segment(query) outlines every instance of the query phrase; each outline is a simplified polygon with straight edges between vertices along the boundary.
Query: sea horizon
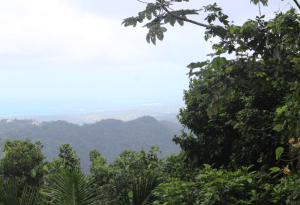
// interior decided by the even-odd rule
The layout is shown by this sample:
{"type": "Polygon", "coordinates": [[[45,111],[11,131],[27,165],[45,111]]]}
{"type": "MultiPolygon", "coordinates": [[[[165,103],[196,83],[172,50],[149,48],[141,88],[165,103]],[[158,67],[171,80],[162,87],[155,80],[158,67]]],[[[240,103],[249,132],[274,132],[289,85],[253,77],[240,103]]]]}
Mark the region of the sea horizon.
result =
{"type": "Polygon", "coordinates": [[[183,101],[181,102],[178,100],[165,100],[163,99],[157,100],[134,100],[130,101],[122,100],[102,100],[70,101],[72,100],[57,102],[59,101],[47,101],[43,100],[39,101],[26,101],[28,102],[21,101],[17,101],[9,102],[1,101],[0,106],[1,106],[0,119],[15,117],[19,117],[31,115],[51,115],[68,114],[81,115],[88,114],[94,112],[115,111],[119,110],[140,109],[150,109],[154,107],[161,106],[166,107],[170,106],[179,107],[184,105],[183,101]]]}

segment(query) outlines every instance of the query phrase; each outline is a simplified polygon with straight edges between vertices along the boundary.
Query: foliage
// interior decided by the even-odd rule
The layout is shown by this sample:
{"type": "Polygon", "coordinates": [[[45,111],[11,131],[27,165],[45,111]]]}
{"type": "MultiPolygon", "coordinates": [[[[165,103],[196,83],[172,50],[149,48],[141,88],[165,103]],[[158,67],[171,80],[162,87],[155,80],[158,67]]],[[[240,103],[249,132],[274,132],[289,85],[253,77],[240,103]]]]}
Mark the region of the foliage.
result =
{"type": "MultiPolygon", "coordinates": [[[[275,156],[274,150],[279,146],[288,147],[288,135],[282,130],[275,131],[267,128],[274,127],[274,115],[278,107],[282,105],[285,95],[289,89],[289,81],[297,79],[299,75],[293,67],[292,59],[298,56],[298,52],[293,42],[298,42],[299,24],[293,8],[285,14],[278,14],[275,19],[265,22],[261,20],[264,16],[255,18],[257,21],[249,20],[241,27],[224,23],[227,30],[219,31],[212,27],[206,33],[206,41],[213,35],[217,35],[223,40],[212,47],[218,51],[213,55],[219,55],[226,52],[236,51],[236,55],[245,56],[239,52],[250,50],[255,50],[250,58],[239,58],[235,60],[227,60],[223,57],[215,57],[212,62],[191,63],[188,67],[191,69],[190,76],[195,75],[200,79],[192,79],[189,93],[185,95],[190,109],[181,112],[181,122],[186,125],[197,135],[197,140],[183,134],[181,138],[175,137],[174,142],[181,144],[182,149],[196,150],[196,148],[191,149],[183,146],[192,145],[203,141],[210,146],[215,143],[222,143],[219,149],[210,149],[209,155],[213,156],[212,151],[231,154],[232,163],[235,168],[249,164],[257,165],[257,161],[263,165],[262,169],[268,169],[275,165],[273,160],[275,156]],[[217,150],[227,147],[224,140],[219,136],[224,130],[227,138],[231,138],[231,151],[225,151],[217,150]],[[199,124],[200,119],[209,128],[214,130],[217,134],[210,133],[206,134],[204,129],[199,124]],[[206,68],[198,72],[191,72],[194,68],[206,66],[206,68]],[[228,129],[234,133],[238,133],[235,138],[232,133],[228,133],[228,129]],[[262,56],[262,60],[256,61],[258,55],[262,56]],[[208,119],[203,115],[206,109],[208,119]],[[234,48],[237,43],[240,47],[234,48]],[[236,109],[239,104],[243,105],[236,109]],[[220,126],[218,137],[218,126],[220,126]],[[236,128],[236,132],[231,130],[236,128]]],[[[208,10],[218,10],[212,6],[208,10]]]]}
{"type": "Polygon", "coordinates": [[[205,164],[205,168],[200,170],[195,178],[192,182],[186,182],[176,178],[169,178],[169,182],[162,183],[152,192],[157,196],[162,197],[153,204],[193,204],[210,205],[233,204],[274,204],[276,201],[276,204],[284,203],[283,199],[291,194],[291,191],[285,190],[280,193],[275,193],[274,190],[277,190],[278,185],[270,184],[267,183],[269,175],[263,172],[255,172],[248,173],[248,170],[253,166],[246,167],[242,167],[243,170],[239,169],[235,172],[227,171],[223,169],[212,169],[210,165],[205,164]],[[276,200],[273,196],[277,196],[276,200]]]}
{"type": "MultiPolygon", "coordinates": [[[[202,82],[195,79],[190,82],[190,90],[185,92],[185,100],[187,107],[184,109],[180,109],[180,122],[193,131],[188,135],[183,131],[181,136],[175,136],[173,139],[174,142],[180,144],[182,150],[186,151],[188,155],[187,161],[191,163],[195,161],[200,168],[202,164],[211,164],[215,163],[215,167],[219,168],[223,165],[229,168],[234,169],[251,164],[255,165],[255,170],[265,165],[264,170],[276,165],[274,148],[277,146],[283,146],[286,148],[289,146],[280,144],[283,142],[281,135],[272,130],[256,132],[252,130],[243,132],[249,132],[246,134],[241,133],[232,126],[228,124],[228,121],[236,119],[236,115],[247,105],[239,95],[232,96],[232,99],[223,101],[223,108],[219,110],[219,115],[210,119],[207,115],[208,105],[203,104],[204,98],[209,89],[202,91],[203,95],[199,100],[193,93],[194,88],[202,82]]],[[[273,98],[268,99],[268,96],[263,96],[259,104],[254,105],[258,113],[253,113],[251,122],[257,124],[255,117],[262,119],[259,124],[268,126],[272,123],[273,117],[270,113],[276,109],[273,98]],[[273,102],[272,106],[269,102],[273,102]],[[267,107],[264,109],[260,107],[267,107]]],[[[276,97],[280,98],[281,93],[276,93],[276,97]]],[[[244,93],[248,92],[245,86],[244,93]]]]}
{"type": "MultiPolygon", "coordinates": [[[[230,41],[226,43],[224,41],[214,47],[220,50],[216,53],[222,53],[228,50],[228,45],[234,45],[235,42],[239,44],[239,48],[232,48],[236,53],[250,49],[255,51],[248,61],[241,59],[235,63],[230,64],[224,59],[219,65],[212,63],[212,67],[216,72],[214,78],[209,78],[205,73],[200,71],[197,75],[201,75],[204,82],[197,90],[198,93],[210,86],[214,91],[204,98],[209,106],[208,113],[210,117],[217,114],[218,109],[222,107],[222,100],[212,100],[224,95],[224,99],[230,99],[233,94],[239,92],[242,85],[253,85],[253,96],[247,96],[247,93],[240,92],[247,103],[245,109],[239,111],[236,120],[231,120],[227,122],[244,135],[255,134],[261,132],[266,133],[276,131],[276,135],[281,137],[282,144],[290,147],[288,152],[289,164],[292,168],[292,172],[287,166],[280,170],[287,175],[298,174],[298,179],[296,181],[300,178],[299,171],[300,166],[298,154],[299,123],[299,109],[298,105],[299,99],[299,51],[299,15],[295,13],[295,9],[293,8],[285,14],[281,13],[267,23],[260,20],[265,16],[257,19],[257,23],[251,20],[244,24],[242,28],[235,26],[230,27],[230,35],[236,34],[237,38],[230,38],[230,41]],[[267,119],[273,119],[273,123],[263,124],[264,118],[260,117],[262,112],[267,113],[267,109],[256,110],[255,104],[261,104],[262,100],[257,100],[257,96],[264,96],[268,95],[269,98],[278,99],[277,95],[282,92],[283,98],[276,102],[275,100],[266,106],[276,104],[276,109],[272,111],[267,119]],[[251,61],[256,63],[251,67],[247,68],[244,64],[251,61]],[[255,60],[259,54],[263,58],[257,62],[255,60]],[[232,80],[226,82],[226,78],[232,80]]],[[[288,204],[293,204],[300,199],[296,194],[292,199],[286,202],[288,204]]],[[[291,188],[297,193],[299,184],[295,183],[291,188]]],[[[221,34],[222,40],[230,37],[223,34],[221,34]]],[[[268,157],[263,152],[261,158],[268,157]]],[[[206,33],[208,38],[212,31],[206,33]]],[[[274,138],[274,133],[270,137],[274,138]]],[[[277,145],[272,149],[276,149],[277,145]]]]}
{"type": "MultiPolygon", "coordinates": [[[[197,76],[190,83],[190,90],[185,92],[186,109],[180,109],[180,122],[191,130],[189,136],[183,131],[180,137],[175,136],[173,141],[181,146],[182,150],[178,155],[171,155],[167,158],[159,159],[154,152],[160,151],[159,147],[153,145],[147,153],[143,147],[139,153],[126,148],[108,167],[106,158],[98,151],[94,149],[90,151],[90,173],[86,177],[80,170],[80,161],[69,144],[61,144],[59,159],[55,159],[43,168],[49,174],[43,178],[53,182],[40,188],[40,194],[52,197],[51,203],[70,204],[134,204],[138,205],[146,202],[150,195],[155,200],[154,204],[281,204],[299,204],[300,161],[298,157],[300,148],[299,123],[299,71],[300,67],[299,48],[299,17],[293,8],[285,14],[281,13],[268,22],[263,21],[264,16],[256,18],[256,21],[248,20],[242,27],[228,24],[227,18],[215,4],[204,7],[205,11],[214,12],[206,18],[210,26],[186,19],[186,14],[198,14],[195,10],[167,11],[171,1],[157,0],[155,4],[147,4],[147,8],[136,17],[124,19],[125,26],[131,25],[136,26],[137,21],[142,22],[145,16],[150,20],[152,14],[157,18],[145,25],[150,29],[145,39],[155,45],[155,37],[163,39],[166,28],[160,27],[162,19],[173,26],[176,21],[181,25],[186,21],[207,28],[205,40],[217,35],[221,38],[221,43],[212,45],[216,52],[210,56],[219,55],[211,61],[199,62],[188,65],[190,69],[189,76],[197,76]],[[231,53],[236,52],[237,60],[228,60],[220,55],[226,52],[231,53]],[[217,18],[225,27],[210,24],[217,18]],[[248,50],[255,50],[251,56],[242,54],[248,50]],[[289,164],[281,168],[285,162],[282,157],[288,158],[289,164]],[[267,171],[269,168],[275,174],[272,178],[267,171]],[[275,168],[276,159],[283,161],[275,168]],[[156,14],[160,10],[165,10],[167,14],[156,14]],[[205,67],[198,72],[192,72],[196,68],[205,67]],[[218,169],[212,169],[211,164],[215,164],[218,169]],[[248,173],[249,168],[256,170],[248,173]],[[43,192],[47,189],[50,193],[43,192]]],[[[151,129],[155,135],[161,132],[145,124],[151,118],[142,118],[143,124],[132,122],[131,126],[137,129],[142,126],[151,129]]],[[[111,130],[125,131],[122,122],[111,130]]],[[[25,150],[19,140],[16,150],[25,150]]],[[[19,158],[23,152],[17,152],[14,158],[19,158]]],[[[135,137],[130,143],[141,140],[135,137]]],[[[111,125],[108,120],[103,127],[111,125]]],[[[260,0],[251,0],[256,5],[260,0]]],[[[179,3],[183,0],[173,0],[179,3]]],[[[262,1],[264,6],[268,1],[262,1]]],[[[68,134],[66,131],[59,134],[68,134]]]]}
{"type": "MultiPolygon", "coordinates": [[[[90,159],[92,163],[90,170],[92,174],[88,174],[83,180],[85,184],[89,183],[89,188],[85,189],[91,194],[91,198],[97,198],[98,204],[116,204],[120,200],[133,189],[133,183],[140,177],[145,175],[149,176],[153,173],[161,173],[164,168],[164,164],[168,164],[166,170],[170,171],[175,169],[171,169],[172,163],[176,164],[178,169],[182,170],[181,166],[182,160],[178,163],[175,159],[182,159],[183,153],[179,156],[173,154],[173,155],[169,157],[172,161],[167,162],[163,159],[158,159],[156,152],[160,152],[160,148],[154,146],[147,152],[143,147],[140,153],[136,153],[135,151],[127,150],[120,154],[120,157],[115,159],[115,161],[108,166],[106,164],[106,159],[95,149],[90,151],[90,159]]],[[[43,180],[47,183],[36,187],[41,190],[48,190],[48,196],[56,196],[55,200],[62,200],[62,196],[58,194],[57,188],[57,184],[54,183],[55,179],[60,179],[62,175],[57,171],[64,168],[68,168],[71,170],[80,170],[80,160],[77,160],[75,151],[73,152],[70,144],[62,143],[62,149],[60,146],[60,158],[54,158],[51,162],[47,162],[43,180]]],[[[172,174],[178,175],[177,171],[172,171],[172,174]]],[[[48,201],[48,203],[55,203],[53,197],[52,197],[53,201],[48,201]]],[[[18,187],[21,193],[23,187],[18,187]]]]}
{"type": "Polygon", "coordinates": [[[150,174],[142,175],[142,177],[140,177],[134,182],[133,183],[132,187],[132,191],[128,192],[124,197],[123,200],[119,201],[119,205],[137,205],[148,204],[152,204],[155,199],[155,198],[151,192],[161,183],[161,180],[159,180],[159,174],[155,173],[156,174],[150,174]],[[133,197],[132,198],[132,199],[129,198],[133,197]]]}
{"type": "Polygon", "coordinates": [[[44,146],[42,153],[48,158],[44,159],[50,162],[53,158],[57,158],[59,153],[59,147],[61,146],[61,142],[70,143],[77,152],[77,156],[81,158],[81,171],[84,173],[88,173],[90,164],[88,154],[90,150],[95,149],[101,150],[101,154],[106,158],[108,164],[114,161],[125,148],[128,149],[138,151],[142,146],[149,150],[152,145],[158,145],[163,151],[159,158],[167,157],[171,154],[180,152],[179,146],[171,141],[175,134],[179,134],[182,127],[181,125],[168,126],[166,123],[162,123],[151,116],[144,116],[132,121],[124,122],[120,120],[112,119],[103,120],[93,124],[85,124],[81,126],[63,121],[43,122],[40,126],[32,125],[30,120],[15,120],[12,122],[4,123],[0,123],[0,129],[7,127],[8,131],[14,135],[18,135],[20,140],[25,140],[26,138],[31,136],[31,142],[40,141],[44,146]]]}
{"type": "MultiPolygon", "coordinates": [[[[224,58],[215,58],[211,64],[207,66],[205,70],[195,73],[202,81],[196,88],[194,93],[201,93],[204,101],[208,106],[208,116],[213,120],[216,115],[222,116],[222,108],[225,109],[225,104],[226,100],[231,100],[237,93],[246,103],[245,108],[238,112],[235,119],[229,120],[227,124],[232,125],[237,131],[248,138],[257,135],[261,132],[264,137],[269,136],[276,140],[285,146],[290,146],[289,153],[290,162],[297,161],[290,164],[294,173],[299,174],[299,160],[296,156],[298,152],[297,140],[299,137],[299,107],[298,109],[299,95],[298,85],[299,79],[299,47],[297,47],[299,40],[299,15],[296,15],[293,8],[285,14],[281,13],[272,20],[267,23],[261,20],[264,16],[257,18],[256,22],[251,20],[247,22],[241,27],[233,26],[227,27],[230,32],[217,34],[223,39],[221,43],[214,46],[217,51],[216,55],[227,51],[231,54],[231,51],[244,52],[248,49],[255,51],[249,59],[241,58],[234,62],[228,61],[224,58]],[[252,85],[253,91],[249,92],[243,90],[244,86],[248,86],[252,85]],[[202,93],[206,91],[208,87],[213,91],[204,95],[202,93]],[[262,55],[262,59],[257,62],[255,61],[258,55],[262,55]],[[240,47],[234,49],[234,43],[238,43],[240,47]],[[231,36],[236,34],[235,39],[231,36]],[[272,110],[268,110],[271,106],[272,110]]],[[[271,146],[265,151],[261,152],[261,157],[257,160],[262,161],[270,156],[268,153],[280,146],[277,142],[272,148],[271,146]]],[[[300,200],[297,194],[292,199],[290,196],[286,203],[293,204],[300,200]]],[[[242,153],[248,154],[251,148],[240,144],[242,153]]],[[[277,169],[288,175],[293,174],[287,166],[282,169],[277,169]]],[[[298,192],[298,181],[291,187],[295,194],[298,192]]],[[[217,33],[212,30],[206,33],[206,41],[211,35],[217,33]]],[[[259,137],[257,140],[250,142],[266,142],[266,138],[259,137]]],[[[192,65],[190,70],[199,66],[192,65]]],[[[200,67],[207,64],[202,62],[200,67]]],[[[282,186],[281,188],[286,187],[287,183],[282,186]]]]}
{"type": "MultiPolygon", "coordinates": [[[[134,151],[126,149],[121,153],[120,153],[118,158],[108,166],[106,164],[106,159],[98,154],[97,158],[93,160],[92,165],[90,170],[91,176],[95,177],[97,183],[96,192],[101,196],[101,204],[113,204],[118,203],[119,200],[123,199],[126,194],[131,190],[135,179],[139,178],[145,174],[157,173],[161,173],[163,168],[163,163],[164,159],[158,159],[156,152],[160,152],[160,148],[156,146],[152,146],[148,152],[142,147],[141,151],[138,153],[134,151]]],[[[94,149],[89,153],[92,155],[96,153],[94,149]]]]}
{"type": "MultiPolygon", "coordinates": [[[[262,170],[270,169],[274,172],[282,169],[277,167],[269,168],[275,163],[271,160],[279,156],[279,152],[274,152],[277,146],[285,150],[289,146],[289,163],[293,169],[298,166],[298,170],[293,172],[300,178],[300,164],[298,156],[294,158],[299,152],[299,110],[298,105],[299,99],[298,90],[299,72],[299,18],[292,9],[285,14],[281,13],[268,22],[263,21],[264,16],[256,18],[256,21],[248,20],[242,27],[228,24],[228,16],[223,14],[216,4],[205,7],[205,11],[214,11],[205,19],[210,23],[217,18],[226,27],[202,24],[188,20],[185,16],[186,13],[177,11],[169,12],[166,8],[171,4],[162,0],[157,0],[156,4],[147,4],[146,10],[139,13],[139,17],[133,17],[124,19],[125,26],[136,25],[137,21],[142,22],[146,14],[150,21],[152,12],[156,19],[145,25],[150,29],[146,39],[150,44],[149,38],[155,45],[155,34],[161,41],[166,28],[160,27],[162,19],[172,18],[172,27],[177,19],[193,23],[207,28],[205,40],[218,35],[221,39],[221,43],[212,45],[217,52],[213,54],[207,54],[213,56],[227,52],[231,54],[234,50],[238,60],[227,60],[226,58],[216,57],[211,61],[192,63],[188,66],[190,70],[189,76],[196,75],[200,80],[193,79],[194,86],[190,86],[191,92],[185,95],[188,100],[187,105],[194,108],[181,113],[182,123],[187,126],[197,135],[197,139],[193,138],[192,133],[188,136],[184,132],[180,139],[175,137],[174,141],[179,144],[183,150],[187,151],[190,163],[192,156],[200,166],[206,159],[203,155],[209,156],[211,162],[216,162],[212,158],[216,155],[225,156],[225,164],[234,169],[244,164],[254,164],[256,171],[258,166],[257,162],[262,164],[262,170]],[[157,15],[156,11],[164,9],[168,14],[164,15],[157,15]],[[226,140],[230,136],[235,140],[227,141],[231,145],[227,151],[226,140]],[[249,57],[244,54],[248,50],[254,50],[253,54],[249,57]],[[199,147],[209,146],[206,150],[195,147],[198,143],[199,147]],[[234,128],[238,134],[234,136],[230,135],[234,128]],[[206,67],[198,72],[192,72],[196,68],[201,68],[206,67]],[[202,114],[207,112],[208,119],[202,114]],[[225,130],[225,139],[221,134],[225,130]],[[262,58],[257,61],[259,54],[262,58]],[[203,157],[198,161],[197,156],[203,157]],[[207,133],[212,129],[213,133],[207,133]],[[230,108],[230,112],[226,109],[230,108]]],[[[298,195],[294,195],[292,200],[288,199],[285,203],[292,204],[299,201],[298,195]]],[[[291,175],[291,171],[288,166],[281,170],[287,175],[291,175]]],[[[293,186],[294,193],[298,193],[298,181],[293,186]]],[[[220,166],[223,160],[218,158],[216,165],[220,166]]],[[[267,1],[262,1],[263,5],[267,5],[267,1]]],[[[253,0],[254,5],[260,1],[253,0]]],[[[299,8],[298,2],[294,1],[299,8]]]]}
{"type": "Polygon", "coordinates": [[[193,189],[194,191],[195,189],[195,183],[193,182],[188,182],[182,181],[178,178],[173,178],[172,177],[168,178],[169,182],[161,183],[158,187],[153,190],[153,193],[161,198],[160,200],[157,200],[153,203],[157,205],[164,203],[162,204],[181,204],[185,205],[190,204],[195,204],[196,200],[195,196],[191,195],[193,189]]]}
{"type": "Polygon", "coordinates": [[[59,150],[60,152],[58,156],[62,159],[64,160],[65,166],[70,167],[70,168],[72,171],[76,169],[81,169],[80,162],[80,158],[77,158],[76,154],[76,150],[72,151],[72,146],[69,144],[65,143],[61,143],[61,147],[59,147],[59,150]]]}
{"type": "Polygon", "coordinates": [[[28,184],[25,185],[21,198],[18,197],[17,192],[17,183],[10,181],[1,184],[0,195],[0,204],[3,205],[29,205],[48,204],[45,200],[46,198],[41,196],[39,193],[39,189],[35,187],[28,187],[28,184]]]}
{"type": "MultiPolygon", "coordinates": [[[[189,161],[196,161],[199,165],[216,163],[217,168],[223,164],[233,169],[253,163],[255,169],[262,166],[263,169],[267,169],[275,165],[274,158],[274,147],[285,141],[281,134],[271,130],[267,132],[250,130],[235,130],[239,125],[233,124],[237,119],[237,115],[245,114],[237,120],[247,120],[248,126],[273,126],[273,115],[278,105],[282,102],[287,86],[283,84],[275,89],[263,76],[268,75],[270,80],[274,79],[270,75],[274,69],[270,57],[278,58],[279,53],[285,52],[281,44],[280,52],[276,43],[281,41],[281,35],[275,34],[266,26],[272,24],[272,20],[268,22],[262,22],[263,17],[257,17],[257,22],[249,20],[242,26],[229,25],[228,16],[222,13],[222,9],[213,4],[204,7],[205,12],[212,12],[206,19],[210,25],[196,24],[207,28],[205,37],[206,41],[213,36],[218,36],[223,40],[218,44],[214,44],[212,48],[218,51],[210,56],[219,55],[228,51],[230,55],[234,50],[239,59],[229,61],[225,58],[217,57],[211,61],[192,63],[188,66],[190,70],[189,76],[196,75],[200,80],[192,79],[189,95],[185,94],[185,100],[190,109],[186,110],[180,114],[182,118],[181,123],[189,128],[198,137],[196,139],[183,133],[182,138],[176,137],[172,139],[187,152],[189,161]],[[247,49],[255,51],[251,58],[240,58],[247,49]],[[217,19],[226,26],[224,28],[210,23],[217,19]],[[263,55],[266,62],[256,62],[257,55],[263,55]],[[203,67],[209,65],[199,72],[193,72],[193,69],[203,67]],[[193,100],[194,95],[198,102],[188,102],[193,100]],[[269,47],[276,47],[274,53],[269,47]],[[235,48],[236,43],[241,47],[235,48]],[[204,115],[208,112],[208,118],[204,115]],[[267,49],[263,46],[267,44],[267,49]],[[269,136],[274,136],[273,140],[269,136]]],[[[151,35],[151,40],[155,45],[155,35],[149,34],[156,28],[157,36],[160,40],[160,21],[169,17],[180,22],[189,11],[169,11],[165,8],[171,4],[165,1],[158,1],[154,4],[147,4],[146,10],[139,13],[139,17],[131,17],[124,20],[125,26],[136,25],[137,21],[141,23],[145,16],[151,21],[151,13],[157,18],[146,25],[150,30],[147,38],[151,35]],[[166,11],[166,15],[156,15],[157,11],[162,9],[166,11]]],[[[197,14],[196,10],[192,10],[192,14],[197,14]]],[[[289,22],[294,21],[288,15],[289,22]]],[[[252,3],[257,4],[257,0],[252,3]]],[[[285,149],[289,145],[285,144],[285,149]]],[[[262,4],[266,5],[267,1],[262,4]]],[[[165,20],[165,24],[169,22],[165,20]]]]}
{"type": "Polygon", "coordinates": [[[50,162],[42,162],[42,160],[46,158],[42,153],[41,150],[43,147],[40,142],[36,142],[35,144],[31,143],[27,137],[26,141],[15,140],[11,142],[10,140],[6,140],[4,147],[4,157],[1,161],[0,171],[1,173],[1,179],[4,183],[11,180],[18,184],[18,188],[17,192],[19,197],[21,196],[24,186],[25,182],[29,186],[35,187],[43,184],[43,178],[47,171],[50,162]]]}
{"type": "Polygon", "coordinates": [[[61,167],[57,175],[50,179],[55,186],[55,188],[51,188],[49,187],[45,190],[41,189],[40,194],[48,196],[55,200],[50,204],[64,204],[69,205],[74,204],[80,204],[84,205],[91,204],[95,204],[97,199],[96,197],[93,197],[90,191],[90,187],[93,181],[87,182],[85,175],[78,169],[76,167],[73,171],[71,167],[61,167]]]}
{"type": "MultiPolygon", "coordinates": [[[[226,20],[228,16],[223,14],[220,7],[216,7],[216,3],[213,5],[209,5],[206,7],[204,7],[205,11],[212,11],[215,13],[209,14],[205,20],[209,21],[209,25],[208,25],[191,20],[186,17],[188,15],[195,14],[199,14],[198,11],[202,11],[204,9],[195,10],[185,9],[174,11],[175,10],[169,11],[168,9],[170,5],[174,5],[170,2],[180,2],[184,1],[188,2],[190,0],[173,0],[169,1],[161,0],[156,0],[156,3],[147,3],[147,6],[145,10],[141,12],[139,12],[137,17],[131,17],[124,19],[121,25],[125,24],[124,25],[125,27],[130,26],[136,27],[137,22],[142,23],[146,16],[148,20],[152,20],[152,15],[156,18],[142,27],[148,27],[149,31],[146,36],[146,40],[150,45],[150,40],[156,46],[156,37],[162,41],[164,37],[164,32],[168,31],[166,28],[160,26],[165,24],[170,23],[171,27],[175,25],[176,21],[183,27],[185,21],[200,26],[207,28],[212,28],[219,32],[216,33],[224,33],[225,30],[221,27],[210,24],[212,20],[213,22],[217,17],[221,23],[227,24],[229,22],[226,20]]],[[[268,0],[250,0],[250,2],[253,2],[256,6],[258,2],[262,2],[263,6],[267,6],[268,0]]],[[[299,3],[297,4],[299,8],[300,9],[299,3]]]]}

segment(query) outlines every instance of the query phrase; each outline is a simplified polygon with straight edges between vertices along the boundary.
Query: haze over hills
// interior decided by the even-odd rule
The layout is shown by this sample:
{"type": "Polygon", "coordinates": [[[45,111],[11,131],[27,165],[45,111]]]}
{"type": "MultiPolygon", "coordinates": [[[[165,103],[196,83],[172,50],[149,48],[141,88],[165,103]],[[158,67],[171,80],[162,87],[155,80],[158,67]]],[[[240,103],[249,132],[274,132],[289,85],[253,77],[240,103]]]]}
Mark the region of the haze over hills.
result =
{"type": "MultiPolygon", "coordinates": [[[[179,123],[176,117],[179,113],[179,109],[185,105],[181,102],[174,101],[170,102],[154,103],[138,102],[124,103],[123,101],[119,102],[111,101],[113,102],[107,102],[103,104],[95,103],[77,103],[61,104],[61,106],[49,107],[49,105],[41,110],[37,116],[32,114],[28,115],[8,115],[0,117],[0,119],[6,119],[10,120],[17,119],[31,119],[35,121],[51,121],[64,120],[71,123],[82,125],[85,123],[94,123],[104,119],[118,119],[124,121],[128,121],[136,119],[140,117],[149,115],[159,120],[165,119],[165,120],[174,122],[175,123],[179,123]],[[51,115],[49,114],[41,114],[43,113],[47,113],[49,109],[53,111],[51,115]],[[97,111],[91,111],[93,110],[99,110],[97,111]]],[[[25,109],[23,113],[35,113],[38,111],[32,110],[30,111],[25,109]]],[[[11,113],[15,113],[12,109],[11,113]]],[[[37,110],[40,108],[36,108],[37,110]]]]}
{"type": "MultiPolygon", "coordinates": [[[[42,153],[48,158],[44,159],[50,162],[52,158],[58,158],[59,148],[62,142],[67,143],[71,143],[73,150],[77,150],[77,157],[81,158],[81,169],[83,173],[89,172],[90,161],[89,160],[89,151],[95,149],[101,152],[101,155],[107,159],[107,164],[111,163],[116,158],[118,158],[120,153],[127,149],[140,152],[142,146],[148,151],[152,144],[159,146],[163,154],[158,154],[158,158],[166,157],[173,153],[179,153],[180,149],[178,145],[171,141],[175,134],[179,134],[183,128],[182,125],[163,120],[159,121],[153,117],[149,116],[143,116],[133,120],[125,122],[117,119],[104,119],[92,124],[83,124],[82,126],[64,121],[53,121],[49,122],[45,121],[38,125],[31,120],[13,120],[9,122],[4,121],[0,123],[0,138],[6,139],[7,131],[21,140],[26,140],[27,136],[33,142],[40,141],[44,146],[42,153]]],[[[175,114],[162,116],[161,114],[160,118],[172,118],[175,114]]]]}
{"type": "Polygon", "coordinates": [[[165,113],[153,111],[141,110],[122,110],[118,111],[104,111],[100,113],[91,113],[78,115],[74,114],[66,114],[44,115],[34,115],[16,116],[1,118],[9,121],[14,119],[23,120],[27,119],[32,120],[38,122],[49,121],[59,121],[57,120],[67,121],[67,122],[80,125],[94,123],[106,119],[118,119],[124,121],[128,121],[136,119],[143,116],[151,116],[158,120],[163,120],[172,122],[176,124],[180,124],[176,116],[180,113],[178,112],[165,112],[165,113]]]}

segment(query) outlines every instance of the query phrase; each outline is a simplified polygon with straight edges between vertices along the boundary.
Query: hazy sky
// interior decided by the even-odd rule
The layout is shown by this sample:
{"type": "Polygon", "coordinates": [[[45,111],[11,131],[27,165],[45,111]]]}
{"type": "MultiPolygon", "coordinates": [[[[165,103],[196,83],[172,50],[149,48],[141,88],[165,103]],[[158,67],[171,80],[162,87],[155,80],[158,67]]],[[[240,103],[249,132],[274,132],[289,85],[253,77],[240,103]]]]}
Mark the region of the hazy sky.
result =
{"type": "MultiPolygon", "coordinates": [[[[109,99],[163,99],[182,100],[184,89],[188,90],[189,82],[187,65],[192,62],[203,61],[212,58],[205,55],[213,52],[211,48],[212,43],[204,41],[205,28],[186,22],[181,27],[177,22],[173,28],[170,24],[163,26],[168,29],[162,42],[157,39],[156,45],[146,43],[146,36],[148,29],[142,26],[149,22],[147,18],[143,23],[138,23],[135,28],[122,26],[123,19],[134,16],[138,16],[138,12],[143,11],[147,5],[136,0],[14,0],[0,0],[0,71],[1,101],[11,102],[20,101],[30,101],[41,102],[47,100],[54,100],[58,101],[84,99],[98,100],[109,99]]],[[[250,4],[250,0],[214,0],[190,0],[190,2],[174,2],[171,8],[175,10],[184,9],[200,9],[215,2],[229,16],[229,20],[240,26],[248,19],[253,19],[260,14],[258,5],[250,4]]],[[[275,17],[274,12],[278,10],[285,11],[289,10],[291,6],[297,8],[293,0],[270,0],[269,7],[261,6],[261,13],[266,15],[265,21],[275,17]]],[[[202,23],[209,24],[204,19],[208,14],[201,10],[199,15],[186,15],[190,19],[202,23]]],[[[143,0],[154,4],[156,0],[143,0]]],[[[213,43],[219,42],[219,38],[214,38],[213,43]]],[[[217,20],[214,25],[221,25],[217,20]]]]}

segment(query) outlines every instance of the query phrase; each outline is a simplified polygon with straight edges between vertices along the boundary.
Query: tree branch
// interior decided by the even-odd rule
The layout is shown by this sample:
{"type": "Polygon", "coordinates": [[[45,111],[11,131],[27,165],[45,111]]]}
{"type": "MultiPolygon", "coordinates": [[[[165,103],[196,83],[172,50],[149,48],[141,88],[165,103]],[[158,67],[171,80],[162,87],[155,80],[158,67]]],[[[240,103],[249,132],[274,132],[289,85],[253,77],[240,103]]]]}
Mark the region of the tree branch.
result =
{"type": "Polygon", "coordinates": [[[296,1],[298,0],[294,0],[295,3],[298,7],[300,10],[300,6],[298,2],[296,1]]]}
{"type": "Polygon", "coordinates": [[[185,21],[195,24],[201,26],[208,28],[209,28],[209,25],[204,24],[200,23],[187,19],[177,16],[169,12],[165,6],[163,5],[162,4],[162,8],[170,15],[175,18],[185,21]]]}

